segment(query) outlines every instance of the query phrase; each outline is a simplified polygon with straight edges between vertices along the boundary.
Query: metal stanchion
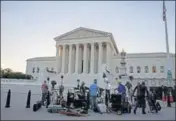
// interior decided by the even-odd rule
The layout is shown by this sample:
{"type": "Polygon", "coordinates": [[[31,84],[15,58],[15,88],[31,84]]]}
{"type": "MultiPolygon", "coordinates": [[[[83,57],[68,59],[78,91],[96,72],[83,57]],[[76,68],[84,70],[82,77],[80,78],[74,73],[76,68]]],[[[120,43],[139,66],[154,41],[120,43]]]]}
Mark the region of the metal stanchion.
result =
{"type": "Polygon", "coordinates": [[[26,107],[26,108],[30,108],[30,104],[31,96],[31,91],[29,90],[27,98],[26,107]]]}
{"type": "Polygon", "coordinates": [[[7,95],[7,98],[5,108],[9,108],[10,106],[11,93],[11,92],[10,88],[7,95]]]}

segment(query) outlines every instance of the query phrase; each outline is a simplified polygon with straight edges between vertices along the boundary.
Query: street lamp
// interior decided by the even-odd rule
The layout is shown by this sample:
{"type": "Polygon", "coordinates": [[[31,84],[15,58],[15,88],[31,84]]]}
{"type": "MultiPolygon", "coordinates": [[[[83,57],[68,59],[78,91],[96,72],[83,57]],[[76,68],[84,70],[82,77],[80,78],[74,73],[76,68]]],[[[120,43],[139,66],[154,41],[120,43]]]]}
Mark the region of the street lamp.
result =
{"type": "MultiPolygon", "coordinates": [[[[166,44],[167,58],[167,81],[169,81],[169,87],[171,87],[171,81],[173,81],[172,77],[171,66],[171,61],[169,51],[169,45],[168,36],[167,23],[166,10],[165,1],[163,1],[163,20],[165,24],[165,30],[166,40],[166,44]]],[[[168,101],[167,99],[168,103],[168,107],[171,107],[169,95],[168,93],[168,101]]]]}

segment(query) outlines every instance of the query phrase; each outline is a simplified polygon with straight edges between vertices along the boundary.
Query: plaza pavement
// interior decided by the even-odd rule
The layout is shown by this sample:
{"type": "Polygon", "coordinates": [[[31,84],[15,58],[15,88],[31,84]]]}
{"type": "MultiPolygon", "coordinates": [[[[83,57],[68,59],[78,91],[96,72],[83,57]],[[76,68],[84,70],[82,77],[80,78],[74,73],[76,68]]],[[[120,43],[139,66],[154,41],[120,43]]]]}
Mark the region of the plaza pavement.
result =
{"type": "Polygon", "coordinates": [[[102,114],[90,112],[90,116],[86,117],[75,117],[67,116],[59,114],[54,114],[48,113],[45,107],[43,107],[39,110],[37,112],[33,112],[32,109],[32,105],[37,101],[41,99],[40,90],[40,86],[33,86],[27,85],[29,86],[19,85],[13,85],[1,84],[1,120],[175,120],[175,108],[162,108],[162,109],[158,114],[154,114],[148,113],[146,115],[142,115],[141,113],[141,109],[139,109],[138,108],[137,113],[135,116],[133,113],[129,114],[125,114],[120,116],[112,113],[113,114],[102,114]],[[5,108],[5,106],[7,94],[8,89],[11,89],[12,94],[11,95],[11,107],[9,108],[5,108]],[[25,108],[26,104],[27,97],[27,93],[29,89],[30,89],[32,93],[31,98],[31,108],[25,108]]]}

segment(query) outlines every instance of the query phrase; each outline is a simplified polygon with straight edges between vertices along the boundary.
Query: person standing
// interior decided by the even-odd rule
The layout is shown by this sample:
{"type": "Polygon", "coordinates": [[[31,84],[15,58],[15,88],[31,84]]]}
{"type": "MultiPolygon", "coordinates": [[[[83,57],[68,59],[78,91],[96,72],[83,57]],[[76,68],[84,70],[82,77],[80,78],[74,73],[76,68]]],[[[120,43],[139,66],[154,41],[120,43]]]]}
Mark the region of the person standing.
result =
{"type": "Polygon", "coordinates": [[[41,87],[42,93],[42,105],[44,105],[44,100],[45,102],[48,92],[48,84],[47,86],[46,82],[45,80],[41,87]]]}
{"type": "Polygon", "coordinates": [[[145,109],[146,108],[145,95],[147,92],[147,98],[149,94],[146,85],[145,87],[145,82],[142,82],[141,86],[138,82],[138,84],[135,88],[133,92],[133,96],[135,92],[137,89],[137,100],[136,105],[134,110],[134,114],[136,114],[136,111],[137,109],[141,104],[142,108],[142,114],[146,114],[145,109]]]}
{"type": "Polygon", "coordinates": [[[124,103],[126,95],[126,89],[124,85],[119,81],[119,84],[117,88],[118,92],[118,93],[122,95],[122,103],[124,103]]]}
{"type": "Polygon", "coordinates": [[[82,82],[81,87],[80,85],[80,90],[81,94],[84,98],[85,100],[86,95],[86,91],[85,82],[82,82]]]}
{"type": "Polygon", "coordinates": [[[98,106],[97,105],[97,101],[96,101],[98,90],[97,81],[98,80],[94,79],[94,83],[91,85],[89,89],[90,93],[91,107],[92,110],[96,109],[98,106]]]}
{"type": "Polygon", "coordinates": [[[132,84],[129,82],[128,81],[125,85],[127,88],[127,94],[129,98],[129,99],[131,102],[132,104],[132,84]]]}
{"type": "Polygon", "coordinates": [[[105,81],[106,85],[105,90],[105,103],[108,108],[108,104],[110,99],[110,93],[111,87],[110,83],[106,77],[105,81]]]}
{"type": "MultiPolygon", "coordinates": [[[[139,82],[137,83],[137,86],[133,89],[133,92],[132,92],[132,97],[134,97],[134,100],[132,102],[134,102],[134,104],[136,105],[137,102],[137,96],[141,93],[139,91],[140,91],[140,86],[141,86],[139,82]],[[136,91],[136,96],[134,96],[135,91],[136,91]],[[137,90],[137,91],[136,90],[137,90]]],[[[132,99],[133,99],[133,98],[132,99]]]]}

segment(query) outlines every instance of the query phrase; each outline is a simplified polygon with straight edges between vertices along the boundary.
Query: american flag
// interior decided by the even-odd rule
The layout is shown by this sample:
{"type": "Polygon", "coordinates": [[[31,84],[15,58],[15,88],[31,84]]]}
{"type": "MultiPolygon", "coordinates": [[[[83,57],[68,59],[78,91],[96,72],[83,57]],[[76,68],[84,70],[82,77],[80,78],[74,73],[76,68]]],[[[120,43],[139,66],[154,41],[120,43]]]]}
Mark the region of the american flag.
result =
{"type": "Polygon", "coordinates": [[[165,1],[163,0],[163,21],[167,20],[166,19],[166,12],[165,1]]]}

